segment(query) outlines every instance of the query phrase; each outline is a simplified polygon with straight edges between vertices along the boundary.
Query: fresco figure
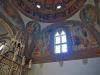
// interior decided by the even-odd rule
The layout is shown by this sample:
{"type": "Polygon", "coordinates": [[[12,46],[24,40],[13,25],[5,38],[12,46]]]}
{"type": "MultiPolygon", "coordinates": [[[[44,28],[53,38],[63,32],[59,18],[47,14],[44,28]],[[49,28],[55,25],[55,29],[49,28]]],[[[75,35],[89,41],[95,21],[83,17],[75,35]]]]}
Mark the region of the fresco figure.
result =
{"type": "Polygon", "coordinates": [[[41,52],[43,47],[43,41],[40,39],[38,39],[35,46],[34,52],[33,52],[35,56],[41,56],[41,52]]]}
{"type": "Polygon", "coordinates": [[[41,30],[40,25],[38,22],[34,21],[29,21],[26,26],[27,31],[28,35],[28,50],[30,50],[30,55],[33,51],[34,54],[35,50],[36,49],[36,51],[39,51],[38,47],[39,49],[39,47],[37,43],[41,43],[37,40],[39,39],[41,35],[39,35],[41,30]],[[37,47],[38,48],[36,48],[36,47],[37,47]]]}
{"type": "Polygon", "coordinates": [[[80,48],[81,41],[80,36],[80,30],[78,26],[73,26],[73,36],[74,46],[76,49],[76,50],[80,48]]]}
{"type": "MultiPolygon", "coordinates": [[[[95,6],[94,6],[90,4],[86,4],[88,5],[84,5],[86,6],[81,10],[80,15],[81,20],[85,23],[86,23],[88,27],[88,25],[92,26],[92,28],[93,28],[98,32],[96,33],[100,34],[100,26],[97,21],[98,21],[97,18],[97,16],[100,16],[98,15],[97,14],[95,6]]],[[[100,12],[100,11],[99,10],[99,12],[100,12]]]]}
{"type": "Polygon", "coordinates": [[[73,36],[72,34],[73,38],[74,46],[75,50],[85,49],[96,45],[97,43],[96,38],[91,34],[89,30],[82,26],[76,25],[74,26],[73,26],[72,30],[74,31],[72,32],[73,36]]]}
{"type": "Polygon", "coordinates": [[[43,33],[43,37],[44,47],[44,52],[43,50],[44,55],[49,55],[50,45],[50,40],[51,42],[50,36],[51,30],[48,29],[48,30],[43,33]]]}
{"type": "Polygon", "coordinates": [[[82,39],[82,43],[84,47],[88,47],[89,42],[88,38],[88,34],[86,30],[84,29],[86,28],[82,28],[82,35],[83,35],[82,39]]]}

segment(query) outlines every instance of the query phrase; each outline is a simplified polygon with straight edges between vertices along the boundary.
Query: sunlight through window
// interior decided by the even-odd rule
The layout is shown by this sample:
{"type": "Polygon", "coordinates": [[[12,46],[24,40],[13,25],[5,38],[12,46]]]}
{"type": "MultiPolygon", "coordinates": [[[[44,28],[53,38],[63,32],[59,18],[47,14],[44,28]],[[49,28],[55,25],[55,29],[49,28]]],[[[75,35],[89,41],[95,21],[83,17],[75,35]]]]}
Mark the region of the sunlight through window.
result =
{"type": "Polygon", "coordinates": [[[60,36],[56,37],[55,43],[58,44],[60,43],[60,37],[58,37],[60,36]]]}
{"type": "Polygon", "coordinates": [[[55,50],[56,55],[58,53],[64,53],[68,52],[67,45],[67,40],[65,31],[61,30],[63,31],[57,32],[56,33],[54,38],[55,38],[54,42],[55,40],[54,44],[55,50]]]}
{"type": "Polygon", "coordinates": [[[61,37],[62,43],[64,43],[68,40],[66,40],[66,36],[64,35],[62,36],[61,37]]]}
{"type": "Polygon", "coordinates": [[[62,44],[62,51],[63,53],[67,52],[67,45],[66,44],[62,44]]]}
{"type": "Polygon", "coordinates": [[[58,32],[54,35],[56,36],[60,36],[60,34],[58,32]]]}
{"type": "Polygon", "coordinates": [[[61,35],[65,35],[67,34],[63,31],[62,30],[61,35]]]}
{"type": "Polygon", "coordinates": [[[55,53],[60,53],[60,45],[56,45],[55,48],[55,53]]]}

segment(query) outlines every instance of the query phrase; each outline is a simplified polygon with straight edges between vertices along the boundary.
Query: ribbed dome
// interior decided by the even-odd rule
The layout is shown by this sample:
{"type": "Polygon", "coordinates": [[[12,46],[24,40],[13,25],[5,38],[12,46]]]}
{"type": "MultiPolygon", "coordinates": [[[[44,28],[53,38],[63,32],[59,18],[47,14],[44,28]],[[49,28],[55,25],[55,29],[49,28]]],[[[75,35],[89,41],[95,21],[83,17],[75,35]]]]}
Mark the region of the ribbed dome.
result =
{"type": "Polygon", "coordinates": [[[45,22],[53,22],[60,21],[66,19],[70,17],[74,14],[82,7],[86,0],[11,0],[11,3],[15,6],[23,13],[29,17],[34,19],[37,20],[45,22]]]}

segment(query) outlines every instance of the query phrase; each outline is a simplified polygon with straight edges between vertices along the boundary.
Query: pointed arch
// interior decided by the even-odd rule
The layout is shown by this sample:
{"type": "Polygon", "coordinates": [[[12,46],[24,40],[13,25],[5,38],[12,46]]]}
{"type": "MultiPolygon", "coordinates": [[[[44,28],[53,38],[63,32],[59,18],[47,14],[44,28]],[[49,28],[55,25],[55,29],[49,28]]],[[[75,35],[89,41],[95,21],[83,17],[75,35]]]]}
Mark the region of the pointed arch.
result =
{"type": "Polygon", "coordinates": [[[54,39],[54,53],[56,54],[60,53],[64,53],[68,52],[67,45],[67,39],[66,32],[62,29],[61,28],[59,32],[59,28],[54,35],[55,36],[54,39]]]}

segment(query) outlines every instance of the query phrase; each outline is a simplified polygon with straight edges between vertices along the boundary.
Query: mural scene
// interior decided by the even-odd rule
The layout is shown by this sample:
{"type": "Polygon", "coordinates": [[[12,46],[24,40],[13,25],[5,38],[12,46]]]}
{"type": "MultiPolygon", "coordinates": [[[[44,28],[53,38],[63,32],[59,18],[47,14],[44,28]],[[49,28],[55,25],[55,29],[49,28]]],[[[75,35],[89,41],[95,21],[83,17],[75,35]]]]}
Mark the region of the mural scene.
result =
{"type": "Polygon", "coordinates": [[[88,4],[86,5],[81,9],[80,13],[80,17],[82,21],[83,22],[77,21],[67,21],[67,22],[63,24],[63,23],[58,24],[58,22],[56,25],[56,23],[52,25],[48,26],[42,30],[41,29],[41,25],[37,22],[33,21],[32,23],[32,21],[27,23],[27,31],[31,37],[28,38],[31,38],[31,42],[29,39],[29,47],[32,53],[32,57],[37,56],[35,57],[40,57],[51,56],[54,51],[54,31],[60,28],[60,27],[64,29],[66,31],[66,35],[69,31],[70,37],[70,38],[66,40],[70,40],[69,42],[71,46],[69,49],[71,48],[72,51],[86,50],[88,49],[95,48],[99,46],[98,43],[97,38],[96,40],[96,35],[100,36],[99,35],[94,33],[93,34],[91,30],[93,26],[96,29],[94,29],[98,34],[99,32],[100,29],[98,28],[99,26],[99,24],[97,24],[97,17],[96,10],[95,6],[91,5],[92,4],[88,4]],[[91,26],[89,29],[88,26],[91,26]],[[98,25],[97,27],[95,26],[98,25]]]}
{"type": "Polygon", "coordinates": [[[35,64],[40,64],[40,68],[44,65],[41,63],[54,62],[58,62],[61,66],[63,65],[63,61],[81,59],[86,59],[93,57],[100,57],[100,16],[99,18],[100,9],[99,11],[100,5],[100,1],[98,0],[89,0],[94,2],[94,6],[90,1],[90,5],[88,0],[0,0],[0,75],[29,75],[30,70],[32,70],[32,65],[35,64]]]}
{"type": "MultiPolygon", "coordinates": [[[[100,26],[98,22],[98,18],[97,11],[95,6],[91,4],[85,4],[86,0],[59,0],[58,2],[55,0],[53,4],[52,3],[53,0],[52,0],[49,2],[46,0],[42,2],[43,1],[35,0],[0,0],[0,47],[1,45],[1,44],[6,42],[9,40],[13,51],[15,50],[15,58],[17,53],[18,54],[21,56],[22,56],[15,60],[13,59],[14,51],[13,53],[9,53],[8,52],[7,57],[12,59],[15,61],[19,62],[21,65],[23,57],[23,56],[28,57],[28,63],[31,58],[34,60],[34,58],[38,59],[38,57],[44,57],[44,59],[49,56],[52,57],[53,57],[54,53],[55,47],[54,49],[54,44],[55,40],[54,36],[57,30],[58,31],[58,33],[60,28],[65,31],[66,37],[67,39],[68,51],[66,54],[66,55],[70,52],[72,53],[83,50],[89,50],[100,47],[99,46],[100,32],[100,26]],[[76,20],[66,20],[80,10],[79,14],[78,15],[80,19],[80,21],[76,20]],[[21,13],[27,17],[28,17],[32,20],[25,25],[20,14],[21,13]],[[42,29],[42,23],[40,22],[44,22],[53,23],[50,25],[45,25],[45,28],[42,29]],[[59,4],[60,4],[62,9],[58,8],[59,4]],[[4,23],[5,25],[6,26],[10,26],[4,28],[4,23]],[[9,21],[12,24],[8,24],[9,21]],[[37,4],[39,5],[41,6],[37,6],[37,4]],[[16,52],[16,50],[18,51],[20,52],[16,52]],[[7,28],[9,29],[4,29],[7,28]],[[15,32],[16,34],[13,33],[15,32]]],[[[0,63],[1,67],[5,63],[0,63]]],[[[8,62],[8,60],[6,64],[10,62],[8,62]]],[[[11,62],[9,63],[11,64],[13,63],[11,62]]],[[[2,51],[2,50],[0,51],[1,53],[2,51]]],[[[26,62],[25,59],[24,62],[26,62]]],[[[1,73],[3,74],[4,73],[0,72],[1,73]]],[[[5,72],[4,75],[6,75],[5,72]]],[[[31,59],[31,61],[30,64],[32,61],[31,59]]],[[[9,69],[9,64],[8,67],[9,69]]]]}
{"type": "Polygon", "coordinates": [[[85,5],[83,9],[82,9],[80,13],[80,17],[83,22],[87,24],[87,27],[91,26],[96,30],[99,35],[100,33],[100,25],[98,24],[98,20],[97,16],[98,18],[96,11],[96,7],[90,4],[86,4],[88,5],[85,5]]]}
{"type": "MultiPolygon", "coordinates": [[[[34,32],[31,36],[33,35],[34,40],[33,38],[32,40],[34,41],[34,44],[31,45],[34,45],[34,48],[32,48],[33,50],[33,54],[32,52],[33,57],[35,56],[39,57],[44,56],[53,55],[51,54],[53,50],[54,53],[54,47],[53,49],[54,41],[53,43],[54,39],[54,34],[57,29],[62,28],[65,30],[67,35],[68,35],[67,38],[69,45],[71,45],[70,49],[71,47],[73,51],[84,50],[93,48],[98,47],[98,44],[96,39],[95,34],[94,35],[91,31],[90,32],[88,28],[86,28],[84,24],[79,21],[68,21],[68,22],[56,24],[56,23],[47,27],[42,30],[37,29],[39,30],[39,31],[35,33],[35,30],[34,32]],[[34,35],[35,35],[36,38],[34,38],[34,35]]],[[[33,27],[31,27],[28,25],[30,27],[27,27],[30,33],[30,31],[31,31],[32,34],[32,31],[31,30],[34,30],[35,29],[35,25],[37,24],[33,23],[33,27]]]]}

